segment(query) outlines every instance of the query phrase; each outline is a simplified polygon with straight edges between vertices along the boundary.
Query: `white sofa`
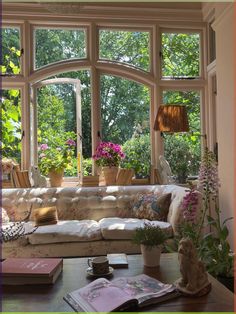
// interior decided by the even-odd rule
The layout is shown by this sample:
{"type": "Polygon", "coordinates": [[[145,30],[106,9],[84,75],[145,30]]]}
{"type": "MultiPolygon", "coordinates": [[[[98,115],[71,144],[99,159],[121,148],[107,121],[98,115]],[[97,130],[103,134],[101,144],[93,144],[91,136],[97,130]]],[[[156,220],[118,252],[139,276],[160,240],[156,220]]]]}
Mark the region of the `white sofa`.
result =
{"type": "MultiPolygon", "coordinates": [[[[146,220],[142,219],[133,218],[131,207],[136,193],[154,192],[159,194],[172,193],[167,222],[153,221],[167,232],[170,237],[176,233],[182,217],[181,206],[182,199],[186,193],[186,188],[174,185],[148,185],[146,186],[119,186],[97,187],[59,188],[4,189],[2,191],[2,206],[6,211],[11,221],[16,221],[23,220],[27,215],[31,207],[36,208],[44,206],[51,206],[55,205],[57,208],[59,220],[58,224],[39,227],[33,234],[23,237],[17,240],[3,243],[2,248],[2,258],[11,257],[54,257],[61,256],[65,257],[74,256],[92,256],[118,252],[133,253],[138,253],[140,250],[139,246],[133,244],[131,240],[136,228],[143,225],[146,220]]],[[[34,222],[30,221],[26,223],[26,230],[30,230],[34,226],[34,222]]]]}

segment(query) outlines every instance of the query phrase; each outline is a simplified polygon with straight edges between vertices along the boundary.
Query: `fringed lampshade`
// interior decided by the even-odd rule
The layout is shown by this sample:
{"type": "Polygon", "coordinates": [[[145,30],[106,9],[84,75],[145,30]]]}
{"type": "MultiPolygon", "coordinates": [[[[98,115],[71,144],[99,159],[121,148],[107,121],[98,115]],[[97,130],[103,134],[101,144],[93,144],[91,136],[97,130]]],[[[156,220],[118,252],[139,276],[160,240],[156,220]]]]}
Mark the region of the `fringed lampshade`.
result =
{"type": "Polygon", "coordinates": [[[154,130],[157,130],[163,132],[188,132],[189,130],[189,126],[187,113],[186,108],[184,105],[161,105],[158,110],[154,125],[154,130]]]}

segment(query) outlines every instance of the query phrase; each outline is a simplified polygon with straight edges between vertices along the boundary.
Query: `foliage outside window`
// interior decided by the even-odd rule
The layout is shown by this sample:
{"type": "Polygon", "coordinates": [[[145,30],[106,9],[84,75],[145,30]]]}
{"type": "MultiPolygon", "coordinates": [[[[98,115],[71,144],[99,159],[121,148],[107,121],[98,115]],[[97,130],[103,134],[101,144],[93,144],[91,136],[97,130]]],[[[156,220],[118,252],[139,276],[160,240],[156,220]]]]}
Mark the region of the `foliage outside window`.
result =
{"type": "Polygon", "coordinates": [[[190,129],[189,133],[184,133],[166,134],[164,140],[164,153],[165,157],[169,162],[174,175],[178,177],[180,181],[184,177],[190,175],[195,175],[198,173],[201,157],[201,141],[200,132],[201,128],[200,123],[200,96],[199,92],[193,91],[163,91],[163,102],[166,104],[184,104],[187,108],[189,124],[190,129]]]}
{"type": "Polygon", "coordinates": [[[19,74],[21,70],[20,67],[20,58],[21,54],[20,41],[20,32],[19,28],[5,28],[5,27],[1,29],[1,38],[2,52],[2,56],[1,60],[2,64],[0,64],[1,72],[4,75],[15,75],[19,74]]]}
{"type": "Polygon", "coordinates": [[[200,76],[200,35],[197,33],[162,33],[161,41],[162,49],[162,77],[179,78],[192,78],[200,76]]]}
{"type": "MultiPolygon", "coordinates": [[[[150,173],[150,163],[151,157],[149,116],[150,104],[150,98],[149,89],[145,86],[127,79],[110,75],[100,75],[101,113],[101,132],[103,141],[109,141],[120,144],[126,155],[126,159],[122,161],[122,166],[134,169],[138,177],[147,177],[150,173]]],[[[67,132],[76,132],[75,93],[69,84],[62,84],[56,88],[40,88],[37,101],[39,105],[38,124],[39,128],[38,132],[39,144],[49,140],[51,135],[59,137],[67,132]]],[[[35,48],[34,61],[36,69],[59,61],[77,58],[86,58],[86,33],[85,29],[51,28],[36,27],[34,32],[35,38],[35,48]]],[[[149,31],[132,31],[99,29],[99,57],[106,60],[122,62],[146,71],[150,70],[150,56],[149,47],[151,38],[149,31]]],[[[196,33],[181,33],[167,32],[162,34],[162,77],[179,78],[191,78],[199,76],[200,59],[200,35],[196,33]]],[[[200,158],[200,101],[198,92],[164,91],[163,98],[163,103],[179,103],[188,105],[191,130],[196,134],[168,136],[165,140],[165,155],[171,164],[173,171],[177,173],[175,161],[171,162],[174,157],[174,151],[180,146],[186,151],[191,151],[191,161],[188,165],[189,174],[196,174],[200,158]]],[[[91,146],[91,106],[90,71],[83,70],[57,74],[53,77],[60,77],[79,78],[81,82],[83,155],[84,175],[91,174],[91,146]]],[[[3,56],[10,56],[5,59],[5,73],[20,74],[20,32],[18,28],[9,27],[3,29],[2,35],[3,39],[3,56]]],[[[14,133],[15,140],[5,135],[5,146],[12,147],[13,142],[20,139],[20,113],[18,113],[18,122],[12,118],[8,118],[11,124],[15,123],[14,132],[7,122],[4,134],[14,133]]],[[[77,175],[77,161],[76,157],[72,160],[73,166],[65,175],[73,176],[77,175]]],[[[14,91],[5,98],[15,104],[14,91]]],[[[19,161],[20,148],[15,148],[15,156],[19,161]]]]}
{"type": "Polygon", "coordinates": [[[54,29],[37,28],[35,31],[35,68],[39,68],[58,61],[67,60],[77,58],[81,59],[86,57],[86,40],[85,38],[86,34],[85,30],[79,29],[54,29]],[[42,54],[44,56],[42,59],[42,54]]]}
{"type": "MultiPolygon", "coordinates": [[[[76,128],[75,97],[73,89],[73,85],[67,84],[53,84],[39,89],[37,94],[38,112],[38,145],[47,144],[50,148],[53,147],[57,149],[56,143],[58,143],[58,148],[62,147],[65,141],[70,138],[75,139],[73,134],[76,134],[76,128]],[[71,94],[71,101],[66,103],[66,99],[63,96],[65,91],[71,94]],[[64,85],[68,86],[65,89],[64,85]]],[[[75,167],[73,163],[73,166],[69,167],[65,170],[65,176],[71,175],[76,176],[77,174],[77,163],[75,167]]],[[[75,144],[73,155],[71,156],[76,156],[76,145],[75,144]]],[[[39,155],[42,153],[39,151],[39,155]]]]}
{"type": "Polygon", "coordinates": [[[16,89],[12,89],[8,90],[2,90],[1,93],[1,106],[0,104],[1,120],[0,118],[1,126],[0,124],[2,137],[0,146],[1,148],[1,153],[3,158],[5,157],[13,159],[19,163],[21,162],[21,148],[22,150],[21,143],[21,109],[20,90],[16,89]]]}
{"type": "Polygon", "coordinates": [[[133,168],[138,177],[146,177],[150,175],[150,134],[149,119],[150,97],[148,88],[135,82],[114,76],[103,75],[101,78],[101,105],[102,127],[102,137],[103,141],[108,141],[120,144],[122,147],[126,157],[122,162],[122,166],[128,168],[133,168]]]}
{"type": "Polygon", "coordinates": [[[146,71],[148,71],[150,67],[149,44],[150,39],[149,36],[149,32],[131,31],[105,30],[99,30],[99,57],[106,60],[117,61],[132,65],[146,71]]]}

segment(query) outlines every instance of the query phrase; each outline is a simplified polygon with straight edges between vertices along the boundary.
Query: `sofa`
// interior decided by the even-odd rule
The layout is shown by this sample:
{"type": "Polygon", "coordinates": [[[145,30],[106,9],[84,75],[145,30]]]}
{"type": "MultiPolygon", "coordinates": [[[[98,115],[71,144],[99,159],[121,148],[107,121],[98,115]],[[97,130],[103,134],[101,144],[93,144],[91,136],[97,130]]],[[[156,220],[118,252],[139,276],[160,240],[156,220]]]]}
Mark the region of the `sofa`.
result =
{"type": "MultiPolygon", "coordinates": [[[[182,218],[181,203],[187,192],[186,188],[175,185],[147,185],[143,186],[118,186],[96,187],[54,188],[40,188],[2,189],[2,207],[6,212],[8,221],[3,221],[3,227],[8,226],[10,222],[23,221],[30,211],[40,207],[51,206],[56,206],[59,220],[57,224],[41,226],[37,228],[34,233],[18,238],[17,240],[2,243],[2,258],[13,257],[59,257],[90,256],[103,255],[109,253],[116,253],[121,252],[129,254],[140,253],[140,247],[132,243],[132,238],[136,228],[143,226],[149,219],[141,219],[133,217],[132,204],[134,200],[139,194],[152,193],[159,196],[167,193],[171,193],[171,199],[166,221],[157,221],[155,220],[151,223],[156,224],[162,228],[170,238],[176,234],[182,218]]],[[[25,225],[26,232],[30,232],[34,227],[34,222],[31,215],[25,225]]]]}

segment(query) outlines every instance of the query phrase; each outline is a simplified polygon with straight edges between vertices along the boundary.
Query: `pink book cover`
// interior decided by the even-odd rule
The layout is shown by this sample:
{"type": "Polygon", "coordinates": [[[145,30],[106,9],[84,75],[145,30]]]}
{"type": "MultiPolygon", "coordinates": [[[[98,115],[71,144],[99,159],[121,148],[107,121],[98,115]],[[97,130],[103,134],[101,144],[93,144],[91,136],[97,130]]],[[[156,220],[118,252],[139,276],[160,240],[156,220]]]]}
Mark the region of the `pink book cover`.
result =
{"type": "Polygon", "coordinates": [[[23,276],[21,275],[28,276],[45,276],[49,277],[53,275],[57,268],[63,263],[63,259],[59,258],[7,258],[7,259],[3,261],[1,266],[2,268],[2,275],[5,276],[23,276]]]}

